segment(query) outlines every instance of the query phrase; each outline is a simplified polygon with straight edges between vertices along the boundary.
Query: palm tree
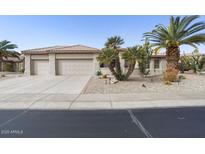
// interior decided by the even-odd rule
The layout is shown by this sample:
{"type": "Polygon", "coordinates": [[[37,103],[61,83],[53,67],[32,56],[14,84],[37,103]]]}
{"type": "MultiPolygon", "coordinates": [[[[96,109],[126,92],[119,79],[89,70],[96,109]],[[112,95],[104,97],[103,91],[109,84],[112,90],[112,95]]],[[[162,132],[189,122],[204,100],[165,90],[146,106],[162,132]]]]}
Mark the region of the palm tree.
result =
{"type": "Polygon", "coordinates": [[[122,72],[120,64],[119,52],[118,48],[119,49],[122,44],[124,44],[124,40],[119,36],[116,36],[108,38],[107,42],[105,43],[105,47],[108,48],[113,49],[115,53],[116,51],[117,55],[114,60],[115,61],[115,65],[116,73],[120,76],[116,78],[121,78],[122,72]]]}
{"type": "MultiPolygon", "coordinates": [[[[175,78],[176,78],[179,71],[178,62],[180,58],[180,46],[183,45],[189,45],[197,49],[197,45],[205,43],[205,33],[198,33],[201,31],[205,29],[205,23],[203,22],[197,22],[193,23],[193,21],[200,17],[196,15],[193,16],[186,16],[182,18],[178,16],[176,17],[171,16],[169,26],[167,27],[164,25],[157,25],[155,29],[151,32],[144,33],[144,37],[148,38],[149,40],[153,42],[153,46],[157,47],[156,51],[161,48],[166,48],[166,52],[167,68],[166,72],[168,75],[170,71],[177,71],[175,78]]],[[[168,80],[171,81],[168,76],[167,77],[168,80]]]]}
{"type": "Polygon", "coordinates": [[[115,65],[114,63],[113,65],[113,60],[117,58],[116,57],[119,55],[113,50],[115,49],[105,48],[99,53],[99,54],[97,58],[97,59],[100,63],[101,64],[107,64],[109,69],[113,75],[114,75],[117,79],[118,75],[114,69],[115,65]]]}
{"type": "MultiPolygon", "coordinates": [[[[10,56],[14,57],[18,57],[19,59],[19,53],[13,50],[13,49],[17,48],[17,45],[15,44],[11,44],[11,42],[6,40],[2,40],[4,41],[0,41],[0,61],[2,62],[4,57],[5,58],[6,58],[10,56]]],[[[3,69],[3,62],[2,64],[2,71],[3,69]]]]}
{"type": "Polygon", "coordinates": [[[128,63],[128,69],[125,75],[125,76],[126,81],[133,72],[136,64],[136,62],[138,59],[140,55],[140,53],[143,49],[143,47],[141,46],[135,46],[131,48],[126,49],[128,50],[122,54],[122,58],[126,60],[128,63]]]}

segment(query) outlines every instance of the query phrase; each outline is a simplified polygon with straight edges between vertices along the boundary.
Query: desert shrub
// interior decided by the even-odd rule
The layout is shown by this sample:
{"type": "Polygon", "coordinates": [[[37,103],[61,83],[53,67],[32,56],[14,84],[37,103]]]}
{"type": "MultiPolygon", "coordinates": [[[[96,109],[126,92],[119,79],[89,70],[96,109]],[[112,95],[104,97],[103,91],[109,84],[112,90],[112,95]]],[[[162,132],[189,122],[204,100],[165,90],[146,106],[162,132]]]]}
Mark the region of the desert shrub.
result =
{"type": "Polygon", "coordinates": [[[191,57],[187,56],[185,56],[185,55],[180,58],[181,63],[179,64],[179,68],[182,73],[185,71],[187,71],[191,70],[193,66],[191,66],[193,63],[193,59],[191,57]]]}
{"type": "Polygon", "coordinates": [[[182,79],[186,79],[187,78],[183,75],[179,75],[178,78],[184,80],[182,79]]]}
{"type": "Polygon", "coordinates": [[[199,68],[200,70],[204,70],[205,68],[205,55],[203,55],[200,60],[199,63],[199,68]]]}
{"type": "Polygon", "coordinates": [[[97,77],[98,76],[102,75],[102,73],[99,69],[96,73],[97,77]]]}
{"type": "Polygon", "coordinates": [[[105,75],[102,75],[102,78],[107,78],[107,74],[103,74],[105,75]]]}
{"type": "Polygon", "coordinates": [[[179,71],[177,69],[173,68],[168,68],[165,73],[164,76],[164,80],[167,81],[173,82],[177,80],[177,76],[179,71]]]}
{"type": "Polygon", "coordinates": [[[167,85],[172,85],[172,82],[168,81],[164,81],[164,84],[167,85]]]}
{"type": "Polygon", "coordinates": [[[182,56],[181,58],[181,62],[179,66],[180,71],[183,73],[185,71],[193,70],[194,73],[196,73],[196,72],[201,70],[204,69],[205,60],[205,56],[200,57],[200,55],[192,54],[192,56],[182,56]]]}

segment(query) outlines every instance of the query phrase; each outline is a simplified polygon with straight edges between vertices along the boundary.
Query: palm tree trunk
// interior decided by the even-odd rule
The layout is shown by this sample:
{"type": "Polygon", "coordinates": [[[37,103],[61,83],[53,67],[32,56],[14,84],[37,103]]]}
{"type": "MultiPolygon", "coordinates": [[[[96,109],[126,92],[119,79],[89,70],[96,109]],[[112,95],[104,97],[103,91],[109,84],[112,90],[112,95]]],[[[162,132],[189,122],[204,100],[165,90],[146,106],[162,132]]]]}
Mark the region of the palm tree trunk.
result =
{"type": "Polygon", "coordinates": [[[3,58],[4,57],[0,56],[1,67],[1,71],[3,71],[3,58]]]}
{"type": "Polygon", "coordinates": [[[165,75],[165,80],[173,82],[174,81],[178,78],[177,77],[179,70],[179,62],[178,64],[180,57],[180,50],[178,46],[169,46],[171,47],[167,47],[166,52],[167,67],[165,75]]]}
{"type": "Polygon", "coordinates": [[[123,74],[122,73],[121,67],[120,64],[120,59],[118,55],[115,60],[116,73],[119,75],[123,74]]]}
{"type": "Polygon", "coordinates": [[[125,76],[126,80],[127,80],[134,70],[136,62],[136,60],[134,63],[130,64],[129,63],[128,70],[125,76]]]}
{"type": "Polygon", "coordinates": [[[112,74],[113,75],[114,75],[117,80],[118,78],[118,74],[116,73],[112,64],[109,64],[108,67],[112,74]]]}
{"type": "Polygon", "coordinates": [[[3,62],[3,58],[4,57],[0,56],[1,68],[0,72],[1,71],[0,75],[2,76],[3,74],[4,69],[3,66],[4,66],[3,62]]]}

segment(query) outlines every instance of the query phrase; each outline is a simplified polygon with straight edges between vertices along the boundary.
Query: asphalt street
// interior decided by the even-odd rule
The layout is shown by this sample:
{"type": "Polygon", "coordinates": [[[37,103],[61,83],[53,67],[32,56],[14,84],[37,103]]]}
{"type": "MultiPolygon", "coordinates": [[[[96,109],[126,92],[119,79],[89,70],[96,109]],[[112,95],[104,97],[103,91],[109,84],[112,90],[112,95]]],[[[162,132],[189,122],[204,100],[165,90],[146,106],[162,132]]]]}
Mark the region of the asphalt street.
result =
{"type": "Polygon", "coordinates": [[[66,138],[64,137],[73,138],[122,138],[160,138],[201,137],[205,137],[205,107],[199,107],[195,108],[191,107],[192,108],[181,108],[159,109],[149,109],[115,110],[106,110],[84,111],[53,110],[0,110],[0,137],[5,138],[9,137],[16,138],[52,138],[50,137],[59,138],[66,138]]]}

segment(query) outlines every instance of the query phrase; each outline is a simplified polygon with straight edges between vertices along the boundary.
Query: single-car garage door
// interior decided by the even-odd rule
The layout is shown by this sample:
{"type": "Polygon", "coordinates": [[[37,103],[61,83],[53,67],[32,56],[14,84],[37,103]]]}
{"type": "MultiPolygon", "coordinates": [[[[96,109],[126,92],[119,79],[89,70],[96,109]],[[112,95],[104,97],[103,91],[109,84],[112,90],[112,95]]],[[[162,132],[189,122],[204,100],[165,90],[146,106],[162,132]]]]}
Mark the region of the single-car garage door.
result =
{"type": "Polygon", "coordinates": [[[59,60],[55,61],[57,62],[57,75],[91,75],[93,72],[93,59],[67,59],[63,60],[59,60]]]}
{"type": "Polygon", "coordinates": [[[42,76],[46,75],[45,76],[49,74],[49,65],[48,60],[32,60],[32,75],[44,75],[42,76]]]}

